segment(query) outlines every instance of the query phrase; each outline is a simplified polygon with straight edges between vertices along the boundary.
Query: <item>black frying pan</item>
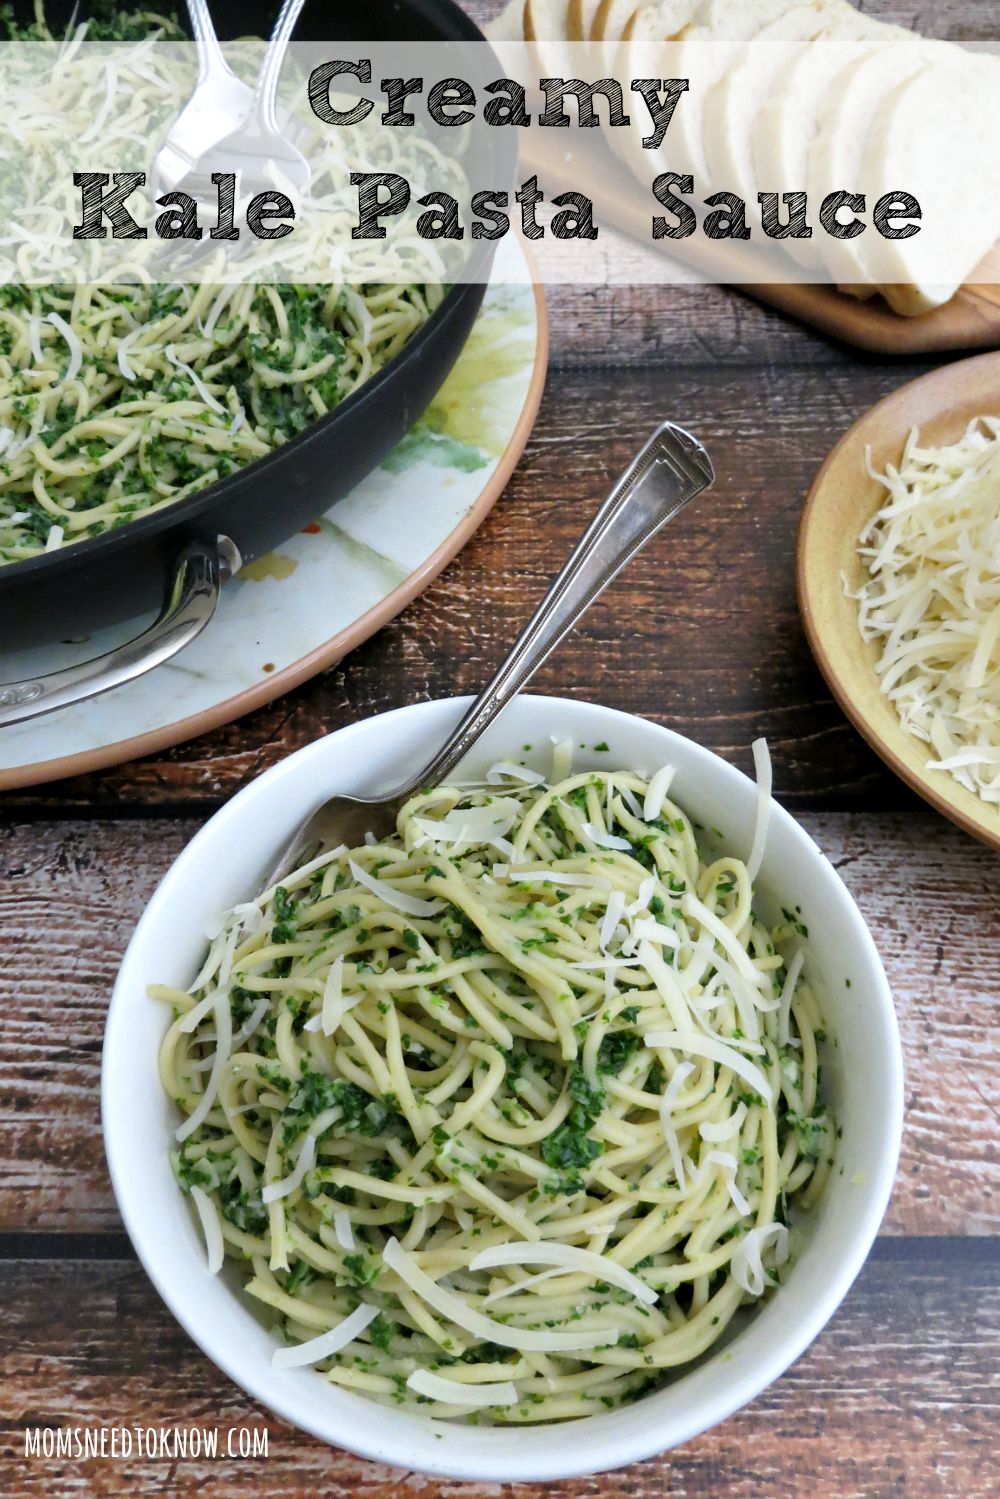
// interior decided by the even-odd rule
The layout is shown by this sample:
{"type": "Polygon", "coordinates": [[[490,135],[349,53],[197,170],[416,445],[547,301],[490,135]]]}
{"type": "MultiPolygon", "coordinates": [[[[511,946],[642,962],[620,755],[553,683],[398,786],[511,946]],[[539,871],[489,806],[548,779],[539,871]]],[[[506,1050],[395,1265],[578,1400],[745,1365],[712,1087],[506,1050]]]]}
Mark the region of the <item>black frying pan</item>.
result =
{"type": "MultiPolygon", "coordinates": [[[[458,357],[481,305],[493,246],[481,240],[470,251],[483,262],[473,279],[451,288],[436,311],[394,359],[332,411],[273,452],[173,506],[108,533],[38,557],[0,567],[0,640],[3,618],[46,617],[53,608],[64,618],[76,599],[107,599],[110,619],[129,617],[166,600],[152,629],[108,657],[39,680],[0,685],[0,725],[31,717],[112,687],[167,658],[198,634],[215,608],[220,584],[231,568],[266,553],[349,492],[397,444],[428,405],[458,357]]],[[[339,0],[307,6],[296,32],[296,40],[391,41],[483,41],[480,31],[452,0],[339,0]]],[[[221,38],[270,33],[279,0],[212,0],[212,15],[221,38]]],[[[494,182],[512,179],[515,145],[508,131],[492,131],[494,182]]],[[[70,0],[50,0],[46,10],[53,32],[59,35],[73,8],[70,0]]],[[[30,19],[33,0],[14,0],[17,18],[30,19]]]]}

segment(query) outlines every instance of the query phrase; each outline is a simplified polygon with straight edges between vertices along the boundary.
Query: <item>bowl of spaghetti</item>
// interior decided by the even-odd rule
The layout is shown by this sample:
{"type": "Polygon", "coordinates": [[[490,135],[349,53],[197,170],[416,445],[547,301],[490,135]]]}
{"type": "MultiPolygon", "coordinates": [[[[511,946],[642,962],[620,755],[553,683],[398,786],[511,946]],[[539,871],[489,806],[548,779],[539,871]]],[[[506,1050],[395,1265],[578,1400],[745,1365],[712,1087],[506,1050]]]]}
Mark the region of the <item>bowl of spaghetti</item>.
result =
{"type": "Polygon", "coordinates": [[[482,1481],[551,1480],[615,1467],[685,1441],[751,1400],[799,1355],[829,1319],[860,1269],[885,1210],[898,1156],[902,1106],[901,1053],[889,988],[864,921],[828,860],[771,796],[766,746],[756,744],[757,785],[710,752],[656,725],[591,704],[522,696],[490,731],[455,783],[413,797],[390,837],[326,851],[259,897],[260,875],[295,824],[332,790],[365,792],[395,783],[441,739],[465,706],[461,700],[422,704],[353,725],[292,756],[240,793],[192,841],[154,895],[123,961],[109,1016],[103,1067],[104,1130],[114,1189],[130,1236],[160,1295],[204,1351],[247,1390],[302,1429],[379,1461],[482,1481]]]}

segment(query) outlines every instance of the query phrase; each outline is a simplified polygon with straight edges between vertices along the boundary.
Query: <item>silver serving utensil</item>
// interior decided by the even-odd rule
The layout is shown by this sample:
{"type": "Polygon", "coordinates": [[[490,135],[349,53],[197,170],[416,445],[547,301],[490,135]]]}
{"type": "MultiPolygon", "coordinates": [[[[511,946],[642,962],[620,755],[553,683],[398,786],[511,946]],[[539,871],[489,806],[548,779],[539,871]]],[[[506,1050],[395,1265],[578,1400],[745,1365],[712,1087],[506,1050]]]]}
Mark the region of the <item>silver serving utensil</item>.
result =
{"type": "Polygon", "coordinates": [[[307,189],[311,179],[311,168],[306,158],[279,126],[275,108],[278,83],[286,52],[305,0],[284,0],[260,70],[249,111],[235,128],[231,120],[229,133],[203,148],[199,170],[233,171],[237,174],[240,196],[245,199],[257,191],[275,187],[277,177],[299,190],[307,189]]]}
{"type": "Polygon", "coordinates": [[[379,838],[393,832],[399,809],[417,790],[442,783],[598,596],[641,548],[678,512],[715,481],[712,464],[703,446],[685,429],[667,421],[653,434],[614,486],[500,668],[429,763],[403,785],[376,797],[332,796],[300,825],[260,889],[268,890],[322,849],[361,845],[367,831],[379,838]]]}
{"type": "Polygon", "coordinates": [[[199,70],[197,83],[191,97],[170,128],[155,158],[152,174],[154,198],[177,188],[192,171],[205,151],[232,133],[235,123],[248,117],[254,101],[254,91],[234,74],[226,62],[216,34],[206,0],[186,0],[197,51],[199,70]]]}

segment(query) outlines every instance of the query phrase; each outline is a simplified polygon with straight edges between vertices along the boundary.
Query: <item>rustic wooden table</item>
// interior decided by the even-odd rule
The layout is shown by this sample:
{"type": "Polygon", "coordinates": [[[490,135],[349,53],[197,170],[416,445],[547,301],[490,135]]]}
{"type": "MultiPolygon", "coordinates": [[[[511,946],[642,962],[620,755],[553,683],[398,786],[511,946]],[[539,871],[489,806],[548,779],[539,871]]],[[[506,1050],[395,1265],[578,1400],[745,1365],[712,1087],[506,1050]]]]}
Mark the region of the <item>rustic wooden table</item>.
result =
{"type": "MultiPolygon", "coordinates": [[[[896,997],[907,1066],[907,1121],[897,1186],[874,1253],[839,1313],[801,1360],[754,1404],[682,1449],[623,1473],[550,1487],[561,1495],[835,1495],[995,1495],[1000,1283],[997,1216],[1000,1060],[994,1045],[1000,925],[998,858],[931,813],[882,768],[834,706],[809,655],[796,613],[792,563],[802,497],[832,439],[873,401],[928,366],[875,360],[844,350],[727,290],[573,289],[551,292],[552,366],[538,425],[506,494],[476,539],[415,605],[347,661],[265,710],[193,743],[140,763],[4,798],[0,812],[0,1064],[3,1076],[0,1212],[2,1486],[8,1495],[264,1495],[497,1493],[380,1468],[303,1436],[256,1405],[206,1360],[169,1316],[133,1256],[111,1197],[99,1130],[99,1067],[104,1016],[119,957],[154,884],[202,822],[246,781],[318,735],[390,706],[472,690],[501,655],[598,498],[651,426],[668,415],[689,424],[709,446],[720,476],[713,496],[688,512],[634,564],[539,675],[538,690],[599,700],[665,722],[748,768],[750,740],[766,733],[774,757],[777,794],[828,852],[860,904],[882,953],[896,997]],[[23,1458],[25,1426],[92,1423],[268,1427],[267,1461],[53,1461],[23,1458]]],[[[954,0],[915,18],[928,32],[989,36],[993,4],[954,0]]]]}

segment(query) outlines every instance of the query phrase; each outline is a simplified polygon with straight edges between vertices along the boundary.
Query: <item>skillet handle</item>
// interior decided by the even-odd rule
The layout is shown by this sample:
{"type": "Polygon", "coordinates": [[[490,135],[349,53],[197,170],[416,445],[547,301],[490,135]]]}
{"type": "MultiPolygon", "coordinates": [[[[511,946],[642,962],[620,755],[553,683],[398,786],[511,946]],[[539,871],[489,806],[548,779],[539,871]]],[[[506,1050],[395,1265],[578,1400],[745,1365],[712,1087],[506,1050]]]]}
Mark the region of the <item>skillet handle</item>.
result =
{"type": "Polygon", "coordinates": [[[139,635],[103,654],[54,673],[14,683],[0,683],[0,727],[28,720],[95,696],[136,678],[169,660],[199,635],[215,614],[222,583],[242,565],[239,551],[229,537],[221,536],[214,542],[190,541],[177,556],[167,580],[163,604],[155,621],[139,635]]]}

